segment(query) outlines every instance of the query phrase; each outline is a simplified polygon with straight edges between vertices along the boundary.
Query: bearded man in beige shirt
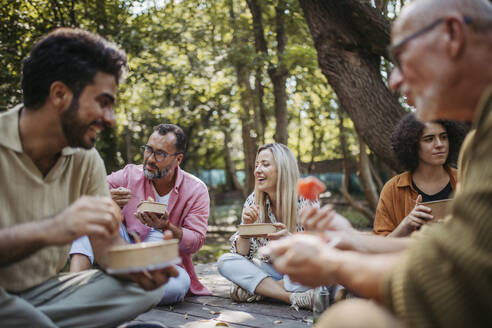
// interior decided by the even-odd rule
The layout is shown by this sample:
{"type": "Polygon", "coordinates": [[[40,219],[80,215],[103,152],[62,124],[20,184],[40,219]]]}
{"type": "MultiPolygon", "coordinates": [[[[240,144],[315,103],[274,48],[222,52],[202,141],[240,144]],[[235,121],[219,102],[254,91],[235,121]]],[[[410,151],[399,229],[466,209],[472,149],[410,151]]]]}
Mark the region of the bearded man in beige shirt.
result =
{"type": "Polygon", "coordinates": [[[37,42],[23,63],[22,85],[24,94],[24,104],[0,115],[0,227],[0,321],[2,327],[113,327],[119,323],[130,319],[158,303],[163,293],[162,286],[170,276],[176,276],[178,272],[172,267],[143,274],[115,278],[99,270],[93,270],[72,274],[59,272],[67,262],[70,244],[80,236],[89,235],[97,258],[104,270],[106,249],[110,245],[123,242],[118,233],[122,213],[109,196],[104,165],[98,153],[93,147],[99,131],[116,123],[113,108],[117,86],[126,65],[126,55],[114,45],[94,34],[78,29],[63,28],[53,31],[37,42]]]}

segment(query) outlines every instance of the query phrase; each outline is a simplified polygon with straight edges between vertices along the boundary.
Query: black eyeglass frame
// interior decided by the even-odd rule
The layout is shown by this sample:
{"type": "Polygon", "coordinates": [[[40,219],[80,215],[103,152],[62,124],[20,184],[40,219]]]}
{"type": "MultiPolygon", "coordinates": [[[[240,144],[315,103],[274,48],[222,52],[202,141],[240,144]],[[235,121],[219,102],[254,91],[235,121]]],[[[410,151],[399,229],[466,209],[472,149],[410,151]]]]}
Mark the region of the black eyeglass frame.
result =
{"type": "Polygon", "coordinates": [[[147,145],[143,145],[141,148],[144,154],[144,157],[147,151],[151,153],[148,155],[147,156],[149,157],[153,155],[154,155],[154,157],[157,162],[161,162],[165,160],[165,159],[169,157],[174,156],[181,154],[183,154],[183,152],[178,152],[171,154],[158,150],[154,150],[151,146],[147,145]]]}
{"type": "MultiPolygon", "coordinates": [[[[397,55],[395,54],[397,50],[413,39],[426,33],[430,31],[442,23],[446,21],[447,17],[442,17],[427,25],[413,33],[409,35],[399,42],[397,44],[388,46],[387,51],[389,58],[397,68],[401,70],[401,64],[399,60],[397,55]]],[[[462,16],[463,20],[465,24],[470,24],[473,20],[467,16],[462,16]]]]}

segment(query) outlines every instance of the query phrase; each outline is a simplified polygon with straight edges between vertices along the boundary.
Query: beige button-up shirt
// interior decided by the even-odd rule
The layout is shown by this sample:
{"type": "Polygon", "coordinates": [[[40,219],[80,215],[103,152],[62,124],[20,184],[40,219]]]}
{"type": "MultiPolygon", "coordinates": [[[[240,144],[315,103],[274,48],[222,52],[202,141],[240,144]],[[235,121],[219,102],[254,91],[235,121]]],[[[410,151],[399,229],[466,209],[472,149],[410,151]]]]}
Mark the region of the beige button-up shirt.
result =
{"type": "MultiPolygon", "coordinates": [[[[83,195],[92,195],[109,196],[109,191],[106,180],[106,174],[103,162],[95,149],[87,150],[71,148],[64,148],[61,155],[48,174],[44,176],[30,158],[23,151],[19,133],[19,116],[22,106],[17,107],[0,115],[0,229],[6,228],[20,224],[38,220],[55,215],[63,210],[83,195]]],[[[70,245],[58,247],[45,247],[20,261],[0,269],[0,287],[11,292],[20,292],[37,285],[53,277],[63,268],[67,261],[70,245]]]]}

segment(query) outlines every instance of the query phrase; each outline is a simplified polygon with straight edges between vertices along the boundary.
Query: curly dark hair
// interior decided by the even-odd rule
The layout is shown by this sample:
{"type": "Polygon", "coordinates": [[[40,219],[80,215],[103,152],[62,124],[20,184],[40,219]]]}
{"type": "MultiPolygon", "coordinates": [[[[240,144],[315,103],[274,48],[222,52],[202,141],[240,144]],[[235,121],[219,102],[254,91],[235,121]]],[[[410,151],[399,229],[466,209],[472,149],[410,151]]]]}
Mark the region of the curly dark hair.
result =
{"type": "Polygon", "coordinates": [[[67,85],[73,93],[76,100],[86,85],[93,82],[94,77],[98,72],[102,72],[113,75],[118,83],[127,67],[126,54],[114,44],[93,33],[78,28],[59,28],[49,33],[43,37],[35,44],[30,53],[23,61],[22,87],[25,107],[32,109],[37,109],[45,103],[50,91],[51,84],[56,81],[60,81],[67,85]]]}
{"type": "MultiPolygon", "coordinates": [[[[406,170],[413,172],[416,170],[419,164],[419,141],[425,127],[424,123],[417,120],[414,114],[407,114],[398,124],[393,132],[391,139],[391,144],[396,157],[406,170]]],[[[448,134],[449,146],[449,151],[447,159],[444,165],[447,166],[456,167],[459,151],[462,143],[469,129],[466,124],[454,121],[442,120],[436,120],[432,122],[442,125],[448,134]]]]}

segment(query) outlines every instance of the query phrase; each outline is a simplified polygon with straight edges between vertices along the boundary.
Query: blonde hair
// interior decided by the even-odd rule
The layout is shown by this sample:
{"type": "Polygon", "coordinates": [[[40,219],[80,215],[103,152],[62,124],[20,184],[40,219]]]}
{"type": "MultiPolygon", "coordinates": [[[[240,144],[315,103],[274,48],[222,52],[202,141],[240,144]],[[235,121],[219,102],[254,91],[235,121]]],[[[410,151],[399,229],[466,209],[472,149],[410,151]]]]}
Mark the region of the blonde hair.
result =
{"type": "MultiPolygon", "coordinates": [[[[264,144],[258,149],[256,158],[261,151],[267,150],[271,151],[274,159],[277,170],[276,195],[276,202],[275,206],[277,215],[277,219],[281,218],[287,229],[292,233],[296,231],[297,219],[298,198],[297,189],[297,182],[300,176],[297,161],[292,151],[285,145],[278,143],[264,144]]],[[[266,207],[266,193],[258,190],[255,184],[255,204],[259,205],[260,215],[260,221],[263,222],[268,218],[266,207]]]]}

